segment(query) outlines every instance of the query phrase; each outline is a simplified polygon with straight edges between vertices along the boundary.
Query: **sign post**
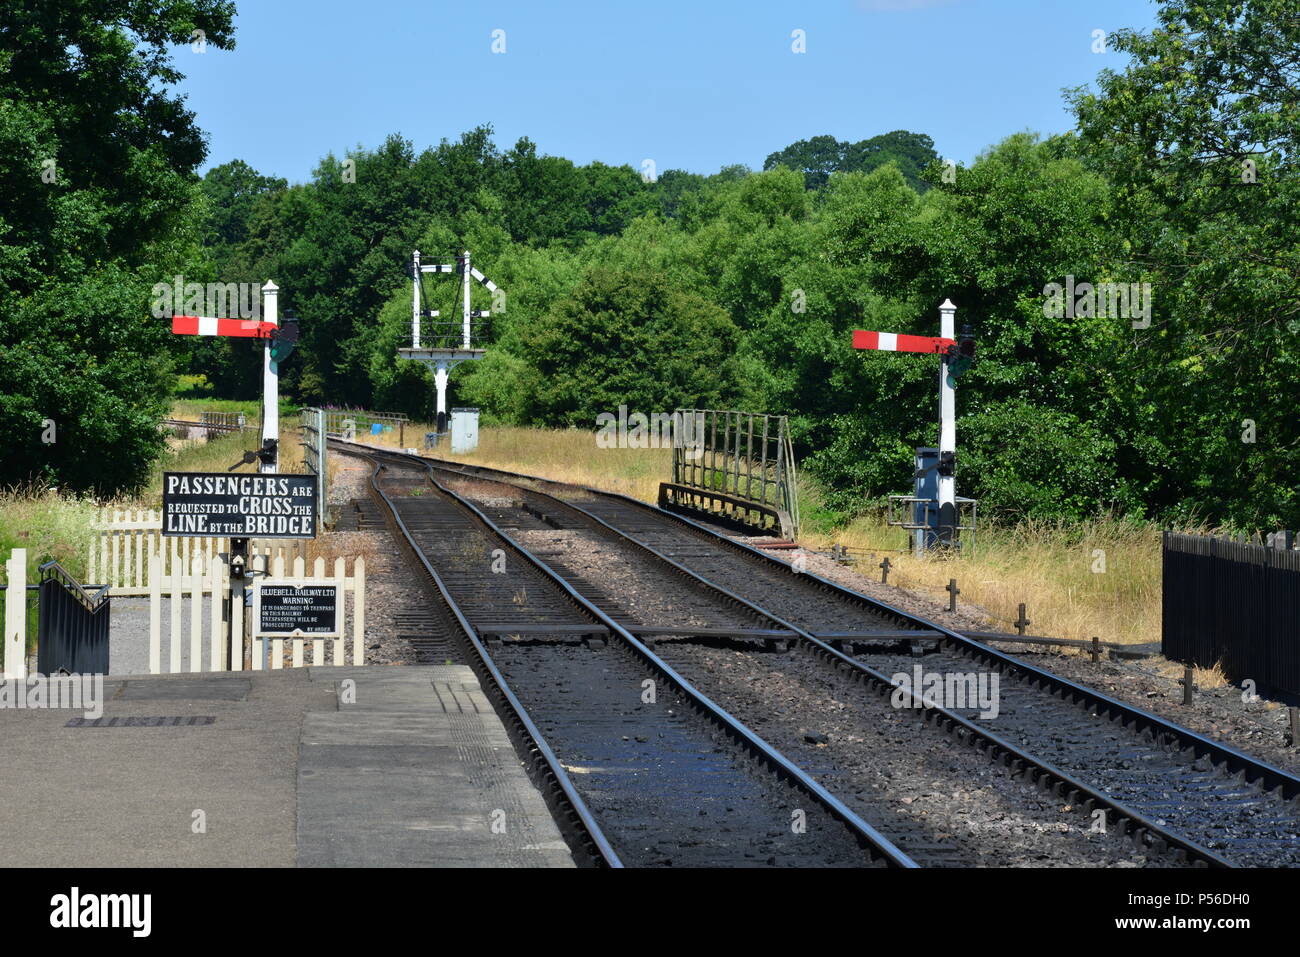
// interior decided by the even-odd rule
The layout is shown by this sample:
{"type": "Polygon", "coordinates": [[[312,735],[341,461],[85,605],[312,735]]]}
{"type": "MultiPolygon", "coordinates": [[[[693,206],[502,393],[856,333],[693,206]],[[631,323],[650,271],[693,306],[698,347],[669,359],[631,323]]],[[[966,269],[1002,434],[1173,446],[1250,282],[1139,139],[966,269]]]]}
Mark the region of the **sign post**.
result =
{"type": "Polygon", "coordinates": [[[162,534],[166,536],[205,536],[239,538],[316,538],[318,525],[317,474],[190,473],[164,472],[163,483],[163,517],[162,534]]]}
{"type": "Polygon", "coordinates": [[[250,538],[316,538],[319,519],[318,476],[313,474],[190,473],[164,472],[162,530],[163,536],[200,536],[229,537],[231,598],[228,666],[237,670],[242,663],[244,608],[247,579],[248,542],[250,538]]]}
{"type": "Polygon", "coordinates": [[[255,615],[259,637],[293,637],[310,636],[314,638],[339,637],[341,632],[337,614],[340,584],[337,579],[307,579],[286,578],[262,583],[256,590],[255,615]]]}

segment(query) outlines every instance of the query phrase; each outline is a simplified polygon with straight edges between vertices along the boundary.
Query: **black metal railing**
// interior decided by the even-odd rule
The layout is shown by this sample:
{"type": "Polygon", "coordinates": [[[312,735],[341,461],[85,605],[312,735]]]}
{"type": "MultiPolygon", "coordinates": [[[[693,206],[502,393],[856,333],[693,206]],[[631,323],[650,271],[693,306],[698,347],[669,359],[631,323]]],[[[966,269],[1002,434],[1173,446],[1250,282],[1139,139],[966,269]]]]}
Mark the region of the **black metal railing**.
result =
{"type": "Polygon", "coordinates": [[[1221,663],[1227,678],[1235,683],[1253,680],[1257,689],[1288,699],[1300,695],[1300,550],[1289,548],[1287,539],[1279,540],[1278,547],[1227,538],[1164,532],[1162,553],[1163,575],[1162,653],[1169,659],[1208,668],[1221,663]]]}
{"type": "Polygon", "coordinates": [[[52,675],[64,671],[76,674],[104,674],[108,673],[111,616],[108,585],[89,587],[97,589],[92,591],[79,583],[57,562],[48,562],[40,566],[37,665],[37,673],[52,675]]]}
{"type": "MultiPolygon", "coordinates": [[[[428,317],[421,319],[421,349],[464,349],[464,321],[461,315],[454,316],[428,317]]],[[[474,316],[470,321],[470,349],[484,349],[491,338],[491,318],[474,316]]]]}

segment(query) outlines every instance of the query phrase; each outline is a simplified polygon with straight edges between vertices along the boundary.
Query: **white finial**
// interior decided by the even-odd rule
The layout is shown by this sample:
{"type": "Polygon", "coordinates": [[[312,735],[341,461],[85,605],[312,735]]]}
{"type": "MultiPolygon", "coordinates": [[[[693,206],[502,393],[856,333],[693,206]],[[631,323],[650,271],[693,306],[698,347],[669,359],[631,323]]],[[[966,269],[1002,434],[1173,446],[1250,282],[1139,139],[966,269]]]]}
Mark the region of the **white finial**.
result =
{"type": "Polygon", "coordinates": [[[942,311],[956,311],[956,306],[951,301],[950,299],[946,298],[939,308],[942,311]]]}

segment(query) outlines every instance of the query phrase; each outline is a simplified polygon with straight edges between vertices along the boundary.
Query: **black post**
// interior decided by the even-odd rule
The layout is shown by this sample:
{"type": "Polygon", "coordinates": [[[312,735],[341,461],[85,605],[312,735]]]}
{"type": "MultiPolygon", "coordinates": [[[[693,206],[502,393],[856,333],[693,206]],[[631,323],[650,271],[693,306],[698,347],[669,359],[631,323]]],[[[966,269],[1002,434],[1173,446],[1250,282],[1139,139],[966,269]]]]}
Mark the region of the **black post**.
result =
{"type": "Polygon", "coordinates": [[[1184,706],[1191,706],[1193,702],[1194,682],[1193,664],[1187,663],[1184,670],[1184,676],[1182,680],[1183,688],[1183,702],[1184,706]]]}
{"type": "Polygon", "coordinates": [[[950,580],[946,590],[950,593],[949,607],[948,610],[951,614],[956,612],[956,603],[957,595],[960,594],[960,590],[957,586],[957,580],[954,578],[950,580]]]}
{"type": "Polygon", "coordinates": [[[1098,636],[1093,636],[1091,642],[1091,647],[1090,651],[1092,660],[1092,663],[1097,664],[1100,660],[1100,644],[1098,636]]]}
{"type": "Polygon", "coordinates": [[[1023,637],[1026,633],[1026,627],[1032,622],[1026,618],[1026,603],[1020,603],[1018,607],[1018,619],[1013,623],[1017,629],[1017,634],[1023,637]]]}
{"type": "Polygon", "coordinates": [[[891,563],[889,558],[887,555],[879,566],[882,570],[882,576],[881,580],[882,584],[887,584],[888,575],[891,567],[891,563]]]}

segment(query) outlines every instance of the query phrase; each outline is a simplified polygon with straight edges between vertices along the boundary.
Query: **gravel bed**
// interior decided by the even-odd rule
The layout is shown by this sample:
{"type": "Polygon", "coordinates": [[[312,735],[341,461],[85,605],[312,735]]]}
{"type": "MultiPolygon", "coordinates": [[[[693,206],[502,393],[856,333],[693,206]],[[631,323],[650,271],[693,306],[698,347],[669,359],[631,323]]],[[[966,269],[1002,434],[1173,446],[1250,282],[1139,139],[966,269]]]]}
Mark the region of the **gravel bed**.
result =
{"type": "MultiPolygon", "coordinates": [[[[693,684],[796,763],[805,768],[854,810],[927,866],[1142,866],[1149,863],[1145,855],[1124,839],[1090,832],[1091,818],[1011,776],[1006,769],[921,723],[915,713],[892,708],[887,700],[841,678],[804,653],[765,651],[761,645],[736,641],[669,640],[657,643],[656,651],[693,684]]],[[[759,624],[676,579],[665,579],[659,564],[582,532],[522,530],[516,533],[522,545],[538,552],[564,577],[582,582],[581,591],[618,619],[641,624],[754,627],[759,624]]]]}
{"type": "MultiPolygon", "coordinates": [[[[1295,774],[1300,774],[1300,750],[1291,739],[1286,707],[1262,697],[1244,702],[1242,689],[1231,685],[1197,689],[1192,707],[1183,707],[1182,665],[1159,656],[1138,660],[1106,659],[1094,665],[1087,654],[1036,647],[1027,648],[989,642],[1003,652],[1179,724],[1295,774]]],[[[880,582],[878,569],[871,578],[869,570],[845,566],[818,552],[802,550],[809,571],[836,583],[958,631],[1001,631],[1005,626],[991,619],[977,607],[959,599],[957,614],[948,613],[946,601],[880,582]]],[[[765,539],[735,536],[738,540],[752,545],[765,539]]]]}
{"type": "MultiPolygon", "coordinates": [[[[401,637],[403,630],[397,622],[401,616],[419,614],[423,603],[432,600],[423,587],[412,587],[412,573],[404,551],[391,533],[385,530],[369,531],[326,531],[318,538],[318,547],[344,556],[364,555],[366,559],[366,610],[365,663],[384,665],[408,665],[418,662],[417,652],[408,641],[401,637]]],[[[347,457],[348,464],[337,470],[336,477],[329,490],[331,511],[344,507],[354,499],[369,498],[371,468],[355,458],[347,457]]]]}

